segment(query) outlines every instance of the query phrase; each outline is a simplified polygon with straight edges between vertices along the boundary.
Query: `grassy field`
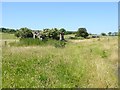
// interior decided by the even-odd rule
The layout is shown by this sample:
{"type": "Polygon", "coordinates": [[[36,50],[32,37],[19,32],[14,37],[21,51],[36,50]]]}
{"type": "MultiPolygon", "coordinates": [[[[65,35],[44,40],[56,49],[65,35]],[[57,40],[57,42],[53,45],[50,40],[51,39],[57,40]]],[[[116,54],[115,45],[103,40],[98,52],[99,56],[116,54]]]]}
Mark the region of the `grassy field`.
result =
{"type": "Polygon", "coordinates": [[[117,37],[102,37],[100,40],[96,39],[76,40],[69,40],[67,43],[65,48],[56,48],[53,46],[47,45],[49,46],[20,46],[22,47],[12,46],[13,47],[3,45],[2,50],[2,87],[5,88],[36,88],[40,87],[41,88],[45,87],[50,88],[75,88],[73,87],[82,88],[117,88],[118,86],[118,80],[117,76],[118,72],[117,73],[118,61],[118,41],[117,37]]]}
{"type": "Polygon", "coordinates": [[[2,33],[0,33],[0,37],[2,37],[2,39],[17,39],[17,36],[16,38],[14,34],[2,33]]]}

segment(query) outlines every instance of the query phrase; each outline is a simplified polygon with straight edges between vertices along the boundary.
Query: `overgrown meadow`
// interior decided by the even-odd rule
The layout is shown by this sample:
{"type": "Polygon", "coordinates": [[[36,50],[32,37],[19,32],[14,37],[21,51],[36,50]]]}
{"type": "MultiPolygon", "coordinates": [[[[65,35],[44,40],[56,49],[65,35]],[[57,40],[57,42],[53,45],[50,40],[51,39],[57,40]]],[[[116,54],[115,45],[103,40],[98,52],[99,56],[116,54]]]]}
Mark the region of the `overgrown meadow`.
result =
{"type": "Polygon", "coordinates": [[[67,42],[65,42],[65,47],[61,47],[61,46],[56,47],[55,44],[51,44],[43,45],[45,44],[32,45],[26,46],[28,45],[20,45],[14,44],[20,41],[13,36],[8,34],[8,38],[3,38],[3,41],[1,41],[2,51],[2,88],[117,88],[118,86],[118,55],[118,38],[115,36],[105,36],[100,38],[100,40],[96,39],[97,38],[92,39],[74,40],[68,39],[68,36],[65,36],[67,42]],[[5,45],[5,41],[7,41],[6,43],[5,45]]]}

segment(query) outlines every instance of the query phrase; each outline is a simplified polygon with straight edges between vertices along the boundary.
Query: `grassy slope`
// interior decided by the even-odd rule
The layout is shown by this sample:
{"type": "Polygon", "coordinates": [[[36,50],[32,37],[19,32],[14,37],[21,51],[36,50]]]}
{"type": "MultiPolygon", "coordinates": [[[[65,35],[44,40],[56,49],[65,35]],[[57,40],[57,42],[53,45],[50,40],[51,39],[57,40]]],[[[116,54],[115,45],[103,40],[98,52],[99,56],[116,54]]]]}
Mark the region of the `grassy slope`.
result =
{"type": "Polygon", "coordinates": [[[117,48],[118,50],[117,43],[117,38],[115,37],[110,37],[109,41],[108,42],[107,38],[102,38],[100,42],[95,39],[91,40],[91,42],[86,42],[88,41],[82,42],[69,42],[66,47],[62,49],[60,48],[55,48],[51,46],[42,47],[38,46],[28,47],[3,47],[3,54],[2,69],[3,69],[2,76],[3,74],[2,82],[3,82],[2,86],[5,87],[24,87],[28,88],[33,87],[74,87],[93,88],[98,87],[96,88],[102,87],[106,88],[109,87],[117,87],[117,65],[118,55],[117,48]]]}

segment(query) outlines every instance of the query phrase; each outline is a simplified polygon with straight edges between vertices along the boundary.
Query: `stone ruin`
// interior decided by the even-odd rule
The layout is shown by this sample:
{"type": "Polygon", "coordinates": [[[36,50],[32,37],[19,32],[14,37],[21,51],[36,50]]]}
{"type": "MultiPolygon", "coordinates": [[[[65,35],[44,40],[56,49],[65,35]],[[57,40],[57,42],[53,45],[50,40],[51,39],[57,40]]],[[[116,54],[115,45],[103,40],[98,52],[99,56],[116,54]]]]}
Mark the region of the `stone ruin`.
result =
{"type": "MultiPolygon", "coordinates": [[[[34,31],[32,32],[34,40],[36,38],[40,38],[38,39],[43,40],[44,39],[42,35],[39,31],[34,31]]],[[[64,32],[61,32],[59,36],[59,40],[61,41],[64,40],[64,32]]]]}
{"type": "Polygon", "coordinates": [[[32,32],[34,40],[36,38],[40,38],[38,39],[43,40],[42,36],[39,31],[34,31],[32,32]]]}

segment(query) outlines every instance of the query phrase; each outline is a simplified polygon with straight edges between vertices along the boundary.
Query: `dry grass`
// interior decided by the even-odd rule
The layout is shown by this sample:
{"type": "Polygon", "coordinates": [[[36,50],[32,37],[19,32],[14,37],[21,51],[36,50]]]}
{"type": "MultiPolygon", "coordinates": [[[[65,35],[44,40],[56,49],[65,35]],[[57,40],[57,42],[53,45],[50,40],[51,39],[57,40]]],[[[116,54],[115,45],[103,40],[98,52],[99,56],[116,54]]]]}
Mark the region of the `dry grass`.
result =
{"type": "Polygon", "coordinates": [[[52,87],[71,88],[75,87],[88,88],[117,88],[118,86],[117,72],[118,62],[117,64],[118,56],[117,37],[109,37],[109,42],[106,37],[104,37],[99,41],[96,39],[91,39],[79,41],[76,41],[68,42],[65,48],[56,48],[52,46],[38,46],[18,47],[3,47],[3,64],[2,62],[3,71],[2,73],[3,77],[2,82],[3,80],[3,87],[23,87],[27,88],[34,87],[52,87]]]}

